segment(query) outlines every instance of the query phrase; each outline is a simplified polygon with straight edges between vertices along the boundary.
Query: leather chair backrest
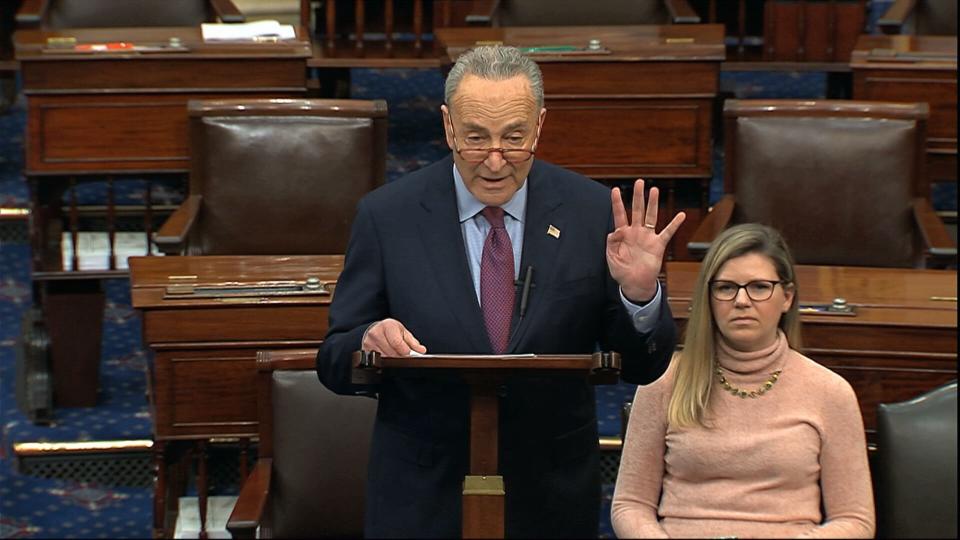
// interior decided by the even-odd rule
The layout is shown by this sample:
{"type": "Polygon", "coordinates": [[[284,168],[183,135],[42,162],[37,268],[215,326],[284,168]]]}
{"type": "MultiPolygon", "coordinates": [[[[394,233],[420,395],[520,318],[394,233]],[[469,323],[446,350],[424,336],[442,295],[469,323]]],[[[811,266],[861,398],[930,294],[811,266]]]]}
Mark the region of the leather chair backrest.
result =
{"type": "Polygon", "coordinates": [[[920,0],[916,5],[916,12],[914,17],[915,33],[922,35],[936,35],[957,36],[957,0],[920,0]]]}
{"type": "Polygon", "coordinates": [[[87,27],[131,27],[154,26],[194,26],[213,20],[206,0],[50,0],[45,27],[52,29],[87,27]]]}
{"type": "Polygon", "coordinates": [[[728,124],[727,166],[732,168],[736,206],[734,223],[757,222],[770,225],[780,230],[789,244],[797,262],[801,264],[860,266],[914,267],[921,253],[910,207],[916,186],[921,149],[917,142],[924,127],[910,119],[828,116],[782,116],[772,114],[728,118],[728,124]]]}
{"type": "Polygon", "coordinates": [[[877,469],[878,501],[878,536],[882,538],[958,538],[957,438],[957,382],[953,381],[914,399],[899,403],[878,405],[877,431],[878,443],[877,469]]]}
{"type": "Polygon", "coordinates": [[[670,21],[663,0],[595,0],[591,1],[575,0],[501,0],[497,15],[498,25],[503,26],[556,26],[666,24],[670,21]]]}
{"type": "Polygon", "coordinates": [[[383,184],[386,165],[386,104],[381,100],[288,100],[278,104],[268,102],[191,102],[191,193],[202,193],[203,201],[198,221],[191,230],[187,252],[191,254],[293,255],[300,254],[337,254],[345,252],[356,204],[364,194],[383,184]]]}
{"type": "Polygon", "coordinates": [[[366,479],[370,444],[377,403],[375,398],[337,395],[322,385],[313,370],[277,370],[272,373],[273,464],[271,492],[272,533],[275,538],[312,538],[319,537],[362,538],[366,479]]]}

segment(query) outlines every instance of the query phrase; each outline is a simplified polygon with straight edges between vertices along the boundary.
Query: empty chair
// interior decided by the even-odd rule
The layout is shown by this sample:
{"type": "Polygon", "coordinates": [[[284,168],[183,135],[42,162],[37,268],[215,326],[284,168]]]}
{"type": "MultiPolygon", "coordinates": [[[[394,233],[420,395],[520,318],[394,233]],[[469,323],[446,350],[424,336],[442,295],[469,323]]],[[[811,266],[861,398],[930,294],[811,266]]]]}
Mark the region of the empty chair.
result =
{"type": "Polygon", "coordinates": [[[245,18],[231,0],[24,0],[17,16],[17,22],[23,28],[40,28],[52,30],[70,28],[168,26],[195,26],[205,22],[243,22],[245,18]]]}
{"type": "Polygon", "coordinates": [[[190,195],[153,237],[159,249],[166,254],[217,255],[293,255],[345,253],[356,204],[363,195],[385,182],[387,105],[383,100],[259,100],[189,101],[190,195]]]}
{"type": "Polygon", "coordinates": [[[877,430],[878,446],[877,466],[878,504],[878,536],[882,538],[957,538],[958,531],[957,524],[957,382],[953,381],[908,401],[879,405],[877,430]]]}
{"type": "Polygon", "coordinates": [[[253,538],[259,526],[260,537],[295,538],[357,538],[362,537],[366,478],[370,443],[377,402],[371,397],[336,395],[321,384],[315,370],[316,349],[259,351],[257,360],[259,428],[258,462],[244,483],[226,527],[235,538],[253,538]]]}
{"type": "Polygon", "coordinates": [[[715,236],[729,225],[754,221],[775,227],[785,236],[799,264],[895,267],[941,266],[956,262],[956,247],[930,203],[924,151],[928,105],[921,103],[891,103],[830,100],[726,100],[724,108],[725,138],[724,195],[691,236],[687,250],[701,259],[715,236]]]}

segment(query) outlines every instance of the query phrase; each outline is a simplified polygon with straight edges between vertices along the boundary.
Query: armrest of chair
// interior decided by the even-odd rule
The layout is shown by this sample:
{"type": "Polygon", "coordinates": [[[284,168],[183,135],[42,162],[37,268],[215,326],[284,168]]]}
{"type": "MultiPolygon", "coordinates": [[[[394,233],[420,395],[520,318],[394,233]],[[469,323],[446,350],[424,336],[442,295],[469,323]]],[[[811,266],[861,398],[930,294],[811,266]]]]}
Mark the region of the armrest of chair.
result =
{"type": "Polygon", "coordinates": [[[955,244],[946,229],[941,219],[937,216],[928,200],[924,198],[915,198],[912,203],[913,215],[924,243],[925,251],[928,255],[928,267],[944,267],[957,261],[957,249],[955,244]]]}
{"type": "Polygon", "coordinates": [[[242,13],[232,1],[233,0],[208,0],[214,12],[222,23],[241,23],[245,22],[245,17],[242,13]]]}
{"type": "Polygon", "coordinates": [[[176,255],[182,252],[188,234],[196,219],[202,204],[202,195],[191,195],[176,209],[154,235],[153,241],[164,255],[176,255]]]}
{"type": "Polygon", "coordinates": [[[877,26],[886,34],[900,34],[903,26],[908,18],[914,11],[916,0],[896,0],[884,14],[883,14],[877,22],[877,26]]]}
{"type": "Polygon", "coordinates": [[[687,0],[665,0],[666,6],[670,15],[671,22],[675,24],[699,24],[701,20],[699,16],[692,7],[687,0]]]}
{"type": "Polygon", "coordinates": [[[15,17],[17,25],[22,28],[35,28],[39,27],[46,13],[48,6],[48,0],[24,0],[15,17]]]}
{"type": "Polygon", "coordinates": [[[268,500],[272,469],[272,459],[265,458],[258,460],[253,470],[244,482],[232,512],[228,519],[226,527],[231,534],[233,538],[255,538],[257,527],[261,524],[268,500]]]}
{"type": "Polygon", "coordinates": [[[729,194],[723,196],[714,206],[692,235],[687,245],[688,252],[697,260],[702,260],[713,241],[729,225],[735,206],[735,197],[729,194]]]}
{"type": "Polygon", "coordinates": [[[465,15],[464,20],[467,26],[492,26],[494,22],[495,17],[500,5],[500,0],[475,0],[471,2],[470,11],[465,15]]]}

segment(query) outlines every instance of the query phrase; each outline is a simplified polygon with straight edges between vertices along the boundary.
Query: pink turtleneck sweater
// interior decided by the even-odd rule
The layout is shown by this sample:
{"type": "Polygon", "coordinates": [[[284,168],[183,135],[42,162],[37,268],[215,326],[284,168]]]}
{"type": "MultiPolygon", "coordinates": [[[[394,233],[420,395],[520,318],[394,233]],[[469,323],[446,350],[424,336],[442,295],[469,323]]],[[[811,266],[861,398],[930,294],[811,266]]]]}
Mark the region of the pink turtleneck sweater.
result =
{"type": "Polygon", "coordinates": [[[666,410],[671,395],[676,362],[654,383],[636,390],[612,505],[612,524],[618,537],[731,537],[873,538],[875,526],[874,506],[863,423],[856,396],[846,380],[790,348],[782,332],[775,343],[765,350],[745,354],[718,344],[718,360],[729,384],[748,391],[758,389],[778,369],[782,370],[779,380],[766,394],[754,399],[734,396],[715,381],[706,416],[712,428],[673,429],[666,424],[666,410]]]}

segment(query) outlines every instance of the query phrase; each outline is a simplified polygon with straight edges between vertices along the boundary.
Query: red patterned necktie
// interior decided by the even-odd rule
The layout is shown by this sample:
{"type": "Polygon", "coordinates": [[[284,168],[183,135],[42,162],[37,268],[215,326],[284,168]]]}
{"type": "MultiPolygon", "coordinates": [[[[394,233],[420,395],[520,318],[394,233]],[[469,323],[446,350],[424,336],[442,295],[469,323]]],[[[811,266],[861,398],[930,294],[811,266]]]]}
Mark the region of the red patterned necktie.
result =
{"type": "Polygon", "coordinates": [[[481,307],[487,331],[493,350],[497,354],[503,354],[507,348],[513,311],[515,293],[514,282],[514,259],[512,245],[504,224],[504,210],[498,207],[487,207],[481,212],[490,224],[491,228],[485,240],[482,253],[480,277],[480,293],[481,307]]]}

